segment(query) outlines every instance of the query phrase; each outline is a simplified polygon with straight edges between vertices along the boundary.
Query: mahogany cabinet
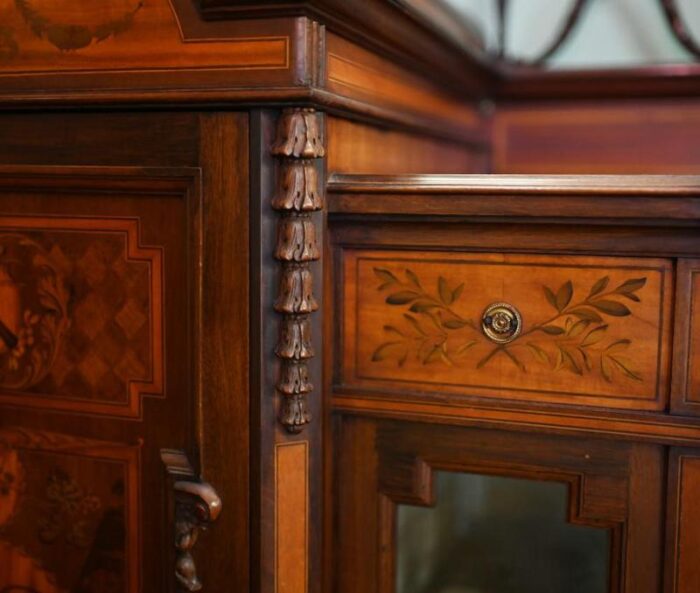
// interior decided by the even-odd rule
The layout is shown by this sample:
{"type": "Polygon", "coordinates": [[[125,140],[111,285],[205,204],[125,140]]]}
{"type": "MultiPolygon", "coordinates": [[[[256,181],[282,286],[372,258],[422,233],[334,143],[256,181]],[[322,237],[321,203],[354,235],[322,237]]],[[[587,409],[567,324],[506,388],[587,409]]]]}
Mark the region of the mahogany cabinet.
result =
{"type": "Polygon", "coordinates": [[[611,74],[522,71],[475,59],[398,0],[269,0],[18,0],[0,5],[0,593],[165,593],[200,590],[263,593],[529,593],[526,589],[592,593],[694,593],[700,586],[700,420],[696,300],[700,299],[698,229],[698,70],[688,67],[611,74]]]}

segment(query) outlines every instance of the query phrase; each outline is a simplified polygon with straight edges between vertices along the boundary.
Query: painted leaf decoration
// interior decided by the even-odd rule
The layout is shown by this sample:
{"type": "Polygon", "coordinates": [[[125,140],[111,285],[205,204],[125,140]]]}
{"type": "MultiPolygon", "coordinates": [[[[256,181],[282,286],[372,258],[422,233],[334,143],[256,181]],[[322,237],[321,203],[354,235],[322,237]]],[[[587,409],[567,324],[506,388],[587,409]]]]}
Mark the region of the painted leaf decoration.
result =
{"type": "Polygon", "coordinates": [[[557,371],[563,367],[564,361],[563,353],[561,349],[562,348],[558,348],[556,354],[556,358],[555,363],[554,370],[557,371]]]}
{"type": "Polygon", "coordinates": [[[635,292],[645,286],[647,280],[645,276],[641,278],[629,279],[619,286],[616,290],[616,292],[623,293],[631,293],[635,292]]]}
{"type": "Polygon", "coordinates": [[[415,313],[422,313],[427,312],[440,306],[434,302],[426,299],[422,299],[418,300],[412,304],[409,310],[415,313]]]}
{"type": "Polygon", "coordinates": [[[546,351],[537,345],[531,342],[527,342],[526,346],[533,354],[536,358],[543,362],[548,363],[550,362],[549,357],[546,351]]]}
{"type": "Polygon", "coordinates": [[[424,336],[428,334],[423,330],[423,329],[420,324],[413,316],[407,314],[403,314],[406,319],[414,328],[418,333],[424,336]]]}
{"type": "Polygon", "coordinates": [[[603,292],[609,283],[609,276],[605,276],[598,280],[592,287],[589,294],[589,298],[590,298],[603,292]]]}
{"type": "Polygon", "coordinates": [[[431,322],[436,329],[442,333],[444,330],[441,317],[435,315],[432,311],[428,310],[425,314],[431,322]]]}
{"type": "Polygon", "coordinates": [[[414,285],[419,288],[421,288],[421,286],[418,278],[415,273],[408,269],[407,270],[406,268],[405,273],[410,282],[414,285]]]}
{"type": "Polygon", "coordinates": [[[464,287],[464,283],[461,284],[455,288],[452,294],[452,302],[455,302],[461,295],[463,291],[464,287]]]}
{"type": "Polygon", "coordinates": [[[642,377],[632,370],[631,366],[632,362],[627,359],[619,356],[608,356],[614,365],[628,377],[635,380],[639,381],[643,381],[642,377]]]}
{"type": "Polygon", "coordinates": [[[372,356],[372,361],[375,362],[384,360],[390,356],[392,352],[398,351],[397,350],[404,345],[400,342],[388,342],[380,345],[374,352],[372,356]]]}
{"type": "Polygon", "coordinates": [[[439,294],[440,298],[444,304],[449,305],[452,303],[452,292],[449,286],[447,281],[444,277],[440,276],[438,279],[438,286],[439,294]]]}
{"type": "Polygon", "coordinates": [[[570,370],[576,374],[580,375],[584,374],[579,364],[575,359],[571,352],[567,349],[559,345],[559,350],[561,351],[563,363],[570,370]]]}
{"type": "Polygon", "coordinates": [[[405,334],[404,334],[397,328],[393,326],[387,325],[383,325],[383,330],[388,333],[391,333],[396,334],[402,337],[405,337],[405,334]]]}
{"type": "Polygon", "coordinates": [[[605,350],[609,353],[617,352],[626,349],[632,342],[628,339],[622,339],[614,342],[607,346],[605,350]]]}
{"type": "Polygon", "coordinates": [[[388,270],[383,268],[373,268],[374,274],[387,285],[398,282],[398,278],[394,274],[388,270]]]}
{"type": "Polygon", "coordinates": [[[608,315],[620,317],[630,315],[631,313],[630,309],[622,303],[610,300],[600,300],[592,303],[593,306],[600,311],[608,315]]]}
{"type": "Polygon", "coordinates": [[[601,368],[601,373],[603,377],[608,383],[612,383],[612,370],[609,362],[607,356],[601,356],[600,364],[601,368]]]}
{"type": "Polygon", "coordinates": [[[641,302],[641,300],[636,294],[632,293],[623,293],[620,295],[626,298],[635,302],[641,302]]]}
{"type": "Polygon", "coordinates": [[[428,364],[436,361],[442,359],[443,353],[439,346],[434,346],[423,360],[423,364],[428,364]]]}
{"type": "Polygon", "coordinates": [[[412,291],[400,291],[389,295],[386,299],[386,303],[393,305],[407,304],[415,300],[420,296],[419,293],[412,291]]]}
{"type": "Polygon", "coordinates": [[[454,364],[448,355],[447,345],[448,344],[444,343],[441,346],[440,351],[440,355],[442,360],[449,366],[454,366],[454,364]]]}
{"type": "Polygon", "coordinates": [[[547,300],[554,308],[558,310],[557,306],[557,302],[556,298],[554,294],[550,288],[544,285],[543,290],[544,292],[547,300]]]}
{"type": "Polygon", "coordinates": [[[565,331],[563,328],[556,326],[551,325],[547,326],[544,326],[538,329],[549,335],[561,335],[565,333],[565,331]]]}
{"type": "Polygon", "coordinates": [[[474,340],[471,340],[459,346],[456,351],[456,354],[459,355],[463,354],[466,351],[478,343],[474,340]]]}
{"type": "Polygon", "coordinates": [[[603,325],[596,328],[589,332],[587,336],[582,340],[581,345],[583,347],[591,346],[597,343],[602,340],[608,327],[607,325],[603,325]]]}
{"type": "Polygon", "coordinates": [[[592,323],[588,320],[584,319],[578,321],[568,330],[567,335],[573,338],[578,336],[583,333],[584,330],[592,323]]]}
{"type": "Polygon", "coordinates": [[[603,318],[594,310],[589,308],[577,308],[570,311],[572,312],[570,313],[583,320],[588,320],[592,322],[602,322],[603,318]]]}
{"type": "Polygon", "coordinates": [[[586,350],[580,347],[577,350],[581,355],[583,359],[585,365],[588,371],[592,371],[592,365],[591,361],[590,356],[586,350]]]}
{"type": "Polygon", "coordinates": [[[567,281],[562,285],[557,293],[556,298],[556,307],[558,311],[563,311],[570,302],[573,295],[573,286],[571,281],[567,281]]]}
{"type": "Polygon", "coordinates": [[[522,372],[526,372],[526,368],[524,364],[518,359],[512,351],[507,348],[504,348],[503,351],[506,355],[522,372]]]}

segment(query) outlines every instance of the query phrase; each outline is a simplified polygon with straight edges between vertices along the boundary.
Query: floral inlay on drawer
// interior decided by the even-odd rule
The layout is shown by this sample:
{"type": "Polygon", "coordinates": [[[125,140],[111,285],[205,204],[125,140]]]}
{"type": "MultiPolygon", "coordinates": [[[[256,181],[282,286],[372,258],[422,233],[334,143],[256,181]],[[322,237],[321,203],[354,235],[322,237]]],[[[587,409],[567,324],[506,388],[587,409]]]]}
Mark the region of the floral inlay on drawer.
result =
{"type": "Polygon", "coordinates": [[[643,409],[662,409],[667,400],[672,282],[672,264],[665,259],[562,256],[347,251],[344,258],[343,384],[376,389],[380,380],[383,388],[416,392],[435,391],[480,396],[643,409]]]}

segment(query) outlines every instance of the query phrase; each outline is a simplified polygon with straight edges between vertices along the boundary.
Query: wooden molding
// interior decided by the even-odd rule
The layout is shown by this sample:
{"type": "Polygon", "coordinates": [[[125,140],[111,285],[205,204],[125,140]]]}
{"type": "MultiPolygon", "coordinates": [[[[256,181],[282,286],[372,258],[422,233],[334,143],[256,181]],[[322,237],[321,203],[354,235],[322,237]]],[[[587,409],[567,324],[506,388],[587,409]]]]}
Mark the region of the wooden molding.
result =
{"type": "Polygon", "coordinates": [[[280,214],[277,225],[277,243],[273,257],[281,264],[279,293],[273,308],[282,316],[279,326],[279,337],[275,353],[282,364],[276,388],[282,398],[279,415],[280,421],[290,433],[299,433],[310,420],[305,397],[314,389],[309,380],[307,361],[314,356],[309,315],[319,308],[314,296],[312,262],[319,260],[320,252],[316,239],[316,227],[311,214],[323,208],[322,188],[318,185],[317,161],[324,153],[318,117],[313,109],[293,108],[284,111],[277,124],[277,134],[271,152],[278,159],[277,176],[277,189],[270,205],[280,214]]]}

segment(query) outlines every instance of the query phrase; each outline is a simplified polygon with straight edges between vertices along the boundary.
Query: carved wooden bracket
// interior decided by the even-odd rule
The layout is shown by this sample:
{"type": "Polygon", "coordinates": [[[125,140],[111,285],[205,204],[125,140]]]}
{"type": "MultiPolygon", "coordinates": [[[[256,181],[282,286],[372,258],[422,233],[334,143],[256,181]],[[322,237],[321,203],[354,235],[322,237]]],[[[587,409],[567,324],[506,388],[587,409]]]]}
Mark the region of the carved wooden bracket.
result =
{"type": "Polygon", "coordinates": [[[197,541],[200,531],[205,529],[218,518],[222,508],[222,502],[216,491],[209,483],[198,480],[186,456],[181,451],[164,449],[161,452],[161,457],[166,466],[167,471],[174,479],[173,488],[175,497],[174,508],[175,546],[176,550],[175,573],[177,581],[184,591],[198,591],[202,589],[202,584],[198,577],[195,562],[191,552],[197,541]]]}
{"type": "Polygon", "coordinates": [[[305,397],[314,389],[309,380],[307,361],[314,356],[309,315],[319,308],[313,294],[313,274],[310,263],[321,258],[316,238],[316,227],[311,214],[323,209],[323,194],[318,182],[317,159],[324,156],[318,116],[313,109],[292,108],[284,111],[278,122],[276,139],[272,147],[272,154],[278,158],[276,189],[271,205],[279,214],[277,242],[274,257],[282,264],[278,297],[274,305],[275,310],[282,315],[278,343],[275,353],[282,363],[276,391],[282,396],[279,419],[289,432],[298,433],[311,421],[305,397]]]}

